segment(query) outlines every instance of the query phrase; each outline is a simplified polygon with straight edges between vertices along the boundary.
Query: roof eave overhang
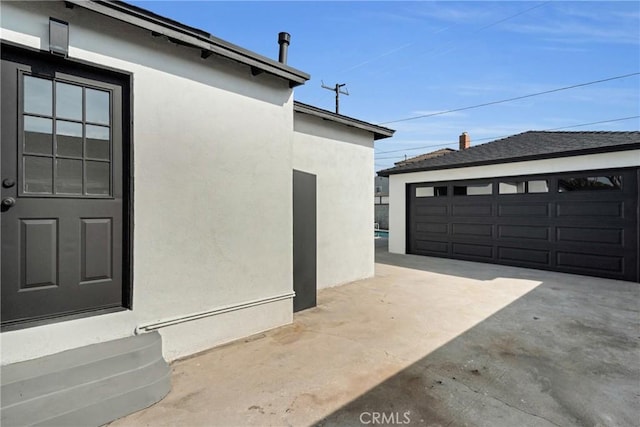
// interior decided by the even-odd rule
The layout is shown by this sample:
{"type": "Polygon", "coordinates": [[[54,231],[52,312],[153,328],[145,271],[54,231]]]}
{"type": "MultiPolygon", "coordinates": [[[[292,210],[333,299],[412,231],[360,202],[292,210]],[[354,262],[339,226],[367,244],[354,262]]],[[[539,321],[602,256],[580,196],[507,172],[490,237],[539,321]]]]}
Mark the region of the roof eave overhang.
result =
{"type": "Polygon", "coordinates": [[[294,100],[294,111],[298,113],[306,114],[326,120],[332,121],[340,124],[370,132],[374,135],[374,140],[377,140],[391,137],[395,132],[395,130],[372,124],[346,116],[338,114],[306,104],[294,100]]]}
{"type": "Polygon", "coordinates": [[[596,154],[605,154],[603,153],[626,151],[640,149],[640,143],[634,143],[621,145],[596,148],[555,153],[551,153],[502,159],[489,160],[437,166],[427,167],[418,167],[393,170],[393,168],[382,170],[377,172],[377,176],[388,177],[392,175],[428,171],[455,169],[478,166],[482,166],[509,163],[557,158],[571,157],[583,155],[596,154]]]}
{"type": "Polygon", "coordinates": [[[67,0],[66,2],[130,24],[149,31],[156,35],[163,35],[174,41],[200,50],[202,58],[214,54],[247,65],[251,67],[251,71],[254,75],[264,72],[288,80],[290,88],[301,85],[310,79],[310,75],[301,71],[232,44],[212,36],[206,36],[197,32],[158,17],[144,13],[139,9],[122,2],[110,1],[67,0]]]}

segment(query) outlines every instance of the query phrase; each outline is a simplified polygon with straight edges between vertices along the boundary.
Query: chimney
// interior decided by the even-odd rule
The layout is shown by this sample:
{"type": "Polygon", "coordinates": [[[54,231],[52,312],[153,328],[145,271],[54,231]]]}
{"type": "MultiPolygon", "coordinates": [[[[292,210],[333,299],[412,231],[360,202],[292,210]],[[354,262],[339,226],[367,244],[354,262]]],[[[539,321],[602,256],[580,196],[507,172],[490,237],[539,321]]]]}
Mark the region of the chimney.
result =
{"type": "Polygon", "coordinates": [[[459,150],[465,150],[469,148],[470,148],[470,144],[471,142],[470,137],[467,132],[463,132],[459,137],[459,150]]]}
{"type": "Polygon", "coordinates": [[[288,47],[290,43],[290,39],[291,37],[289,33],[284,32],[280,32],[278,36],[278,42],[280,47],[279,52],[279,62],[285,64],[287,63],[287,59],[288,47]]]}

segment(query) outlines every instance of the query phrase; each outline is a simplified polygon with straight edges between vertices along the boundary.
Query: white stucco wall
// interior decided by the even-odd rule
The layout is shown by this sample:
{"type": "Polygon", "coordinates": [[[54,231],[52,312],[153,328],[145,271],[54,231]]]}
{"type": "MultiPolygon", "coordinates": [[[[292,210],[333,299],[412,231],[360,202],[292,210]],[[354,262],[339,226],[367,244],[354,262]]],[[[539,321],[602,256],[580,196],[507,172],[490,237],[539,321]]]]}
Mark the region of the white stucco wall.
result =
{"type": "Polygon", "coordinates": [[[519,162],[433,171],[427,171],[402,174],[390,175],[389,252],[403,254],[406,250],[405,238],[406,234],[406,184],[413,183],[501,177],[566,172],[614,168],[631,167],[640,165],[640,150],[632,150],[619,152],[519,162]]]}
{"type": "Polygon", "coordinates": [[[292,320],[292,206],[291,191],[293,104],[288,82],[266,74],[253,77],[248,67],[215,57],[201,61],[198,50],[173,45],[164,38],[153,38],[149,32],[90,12],[79,7],[67,10],[62,2],[34,5],[27,2],[2,2],[2,39],[34,48],[48,49],[48,20],[50,16],[70,22],[70,57],[133,73],[134,216],[133,254],[134,288],[132,312],[117,313],[1,334],[3,364],[31,358],[108,339],[131,335],[135,328],[164,320],[277,297],[273,302],[218,314],[177,327],[161,329],[166,358],[171,359],[205,349],[214,345],[287,323],[292,320]],[[60,339],[53,342],[46,337],[52,333],[60,339]],[[185,327],[193,333],[181,333],[185,327]]]}
{"type": "Polygon", "coordinates": [[[374,276],[374,250],[373,227],[374,210],[372,189],[374,180],[372,172],[374,167],[373,144],[373,135],[369,132],[326,121],[306,114],[295,113],[293,141],[293,169],[316,175],[317,195],[317,284],[319,289],[374,276]]]}

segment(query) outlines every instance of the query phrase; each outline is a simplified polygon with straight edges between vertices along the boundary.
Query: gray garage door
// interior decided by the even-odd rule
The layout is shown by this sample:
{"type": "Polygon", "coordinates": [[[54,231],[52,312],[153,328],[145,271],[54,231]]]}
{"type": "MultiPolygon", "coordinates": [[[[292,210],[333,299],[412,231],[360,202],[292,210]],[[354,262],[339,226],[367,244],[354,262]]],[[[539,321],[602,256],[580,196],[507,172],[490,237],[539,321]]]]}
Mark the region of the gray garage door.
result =
{"type": "Polygon", "coordinates": [[[638,193],[640,169],[630,168],[547,175],[541,175],[477,180],[408,184],[407,253],[443,257],[534,268],[640,282],[638,260],[639,232],[638,193]]]}

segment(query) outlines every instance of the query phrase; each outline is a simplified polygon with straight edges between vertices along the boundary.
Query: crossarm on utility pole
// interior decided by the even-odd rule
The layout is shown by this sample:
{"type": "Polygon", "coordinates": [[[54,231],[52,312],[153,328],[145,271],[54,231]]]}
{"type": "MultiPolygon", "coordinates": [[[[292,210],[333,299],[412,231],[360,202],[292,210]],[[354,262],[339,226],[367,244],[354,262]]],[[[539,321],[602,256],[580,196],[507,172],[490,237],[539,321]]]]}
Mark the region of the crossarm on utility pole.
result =
{"type": "Polygon", "coordinates": [[[325,85],[323,81],[321,87],[335,92],[335,110],[336,114],[339,114],[339,96],[340,94],[349,95],[348,90],[345,88],[343,92],[342,88],[347,85],[345,84],[347,83],[340,84],[336,83],[334,87],[330,87],[325,85]]]}

